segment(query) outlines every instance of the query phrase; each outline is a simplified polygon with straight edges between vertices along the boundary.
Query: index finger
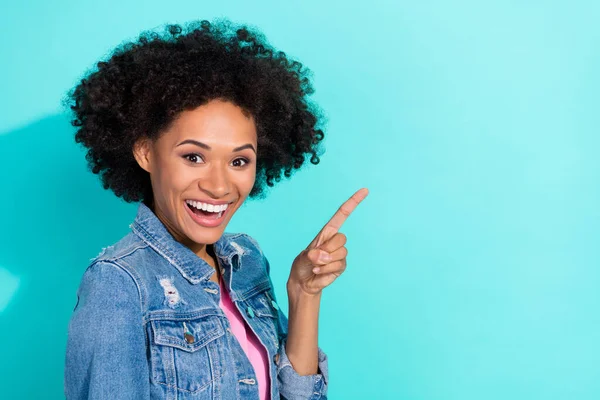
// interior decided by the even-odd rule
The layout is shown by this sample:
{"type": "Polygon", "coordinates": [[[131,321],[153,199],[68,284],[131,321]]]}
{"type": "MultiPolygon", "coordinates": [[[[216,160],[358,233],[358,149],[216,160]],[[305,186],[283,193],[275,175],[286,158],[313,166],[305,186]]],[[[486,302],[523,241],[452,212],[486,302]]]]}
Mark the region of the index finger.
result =
{"type": "Polygon", "coordinates": [[[317,247],[329,239],[338,232],[342,225],[358,205],[369,193],[367,188],[362,188],[356,192],[341,206],[313,240],[309,246],[310,247],[317,247]]]}

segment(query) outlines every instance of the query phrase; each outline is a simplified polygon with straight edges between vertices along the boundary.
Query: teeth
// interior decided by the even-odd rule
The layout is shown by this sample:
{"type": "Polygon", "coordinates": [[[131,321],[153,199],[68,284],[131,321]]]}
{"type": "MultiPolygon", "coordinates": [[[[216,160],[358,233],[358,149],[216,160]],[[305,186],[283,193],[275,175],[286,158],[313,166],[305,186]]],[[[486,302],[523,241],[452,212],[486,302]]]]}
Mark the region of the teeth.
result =
{"type": "Polygon", "coordinates": [[[187,200],[186,203],[200,210],[211,212],[216,212],[220,213],[219,218],[221,216],[223,211],[224,211],[228,208],[229,204],[215,205],[191,200],[187,200]]]}

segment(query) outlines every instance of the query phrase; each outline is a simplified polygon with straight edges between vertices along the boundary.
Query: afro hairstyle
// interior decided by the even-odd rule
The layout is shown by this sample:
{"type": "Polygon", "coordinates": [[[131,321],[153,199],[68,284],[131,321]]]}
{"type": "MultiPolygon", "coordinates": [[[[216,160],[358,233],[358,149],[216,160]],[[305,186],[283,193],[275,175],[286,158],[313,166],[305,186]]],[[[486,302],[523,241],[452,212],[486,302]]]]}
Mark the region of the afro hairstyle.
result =
{"type": "Polygon", "coordinates": [[[194,109],[215,99],[230,101],[252,116],[256,124],[258,147],[255,184],[250,193],[249,198],[264,197],[266,186],[271,187],[284,176],[288,178],[309,159],[312,164],[318,164],[321,152],[319,146],[325,135],[321,128],[323,117],[321,111],[308,97],[314,92],[310,79],[312,73],[306,67],[270,46],[260,31],[245,25],[236,25],[227,20],[204,21],[182,25],[166,25],[162,33],[143,31],[135,41],[125,42],[112,51],[108,60],[98,62],[65,97],[63,104],[75,115],[70,124],[76,127],[75,140],[87,149],[86,159],[92,172],[99,175],[104,188],[112,191],[127,202],[152,201],[152,188],[149,174],[138,165],[133,155],[134,142],[144,137],[156,140],[183,111],[194,109]]]}

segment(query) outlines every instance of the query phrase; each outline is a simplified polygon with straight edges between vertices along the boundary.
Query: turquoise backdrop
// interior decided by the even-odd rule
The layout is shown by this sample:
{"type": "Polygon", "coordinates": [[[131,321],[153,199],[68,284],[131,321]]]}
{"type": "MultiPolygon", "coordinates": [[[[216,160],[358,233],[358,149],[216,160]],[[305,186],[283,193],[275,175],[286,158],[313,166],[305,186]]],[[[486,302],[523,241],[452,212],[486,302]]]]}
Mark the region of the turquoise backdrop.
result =
{"type": "Polygon", "coordinates": [[[244,231],[256,237],[270,260],[277,296],[285,303],[285,284],[291,262],[345,199],[363,185],[372,192],[341,229],[348,237],[348,271],[324,293],[320,325],[320,344],[330,357],[330,399],[493,400],[590,400],[600,398],[600,171],[599,167],[600,3],[596,1],[384,1],[99,1],[4,1],[0,7],[0,368],[0,399],[61,399],[67,326],[81,276],[91,257],[126,233],[137,208],[102,190],[98,178],[87,171],[82,150],[78,148],[60,100],[85,72],[123,40],[135,38],[140,31],[171,23],[223,16],[260,27],[272,44],[306,64],[314,73],[315,97],[328,116],[324,154],[319,166],[309,166],[273,189],[267,200],[248,203],[235,217],[227,231],[244,231]]]}

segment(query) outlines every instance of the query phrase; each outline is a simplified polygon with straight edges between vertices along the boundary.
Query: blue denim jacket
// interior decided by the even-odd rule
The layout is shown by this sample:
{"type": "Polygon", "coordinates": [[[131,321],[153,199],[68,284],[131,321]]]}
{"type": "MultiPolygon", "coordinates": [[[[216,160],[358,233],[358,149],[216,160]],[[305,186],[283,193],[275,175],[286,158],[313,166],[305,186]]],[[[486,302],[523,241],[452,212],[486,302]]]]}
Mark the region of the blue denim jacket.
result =
{"type": "MultiPolygon", "coordinates": [[[[69,326],[65,373],[65,394],[68,399],[259,399],[258,386],[253,367],[230,329],[229,321],[219,306],[220,286],[209,279],[215,270],[189,249],[175,240],[151,210],[141,202],[130,233],[114,245],[105,249],[92,262],[84,274],[78,292],[78,299],[69,326]]],[[[318,348],[319,374],[302,376],[295,371],[286,354],[287,318],[277,304],[269,274],[269,264],[256,242],[246,234],[225,234],[213,245],[224,281],[233,302],[268,352],[272,399],[326,399],[328,376],[326,355],[318,348]]]]}

